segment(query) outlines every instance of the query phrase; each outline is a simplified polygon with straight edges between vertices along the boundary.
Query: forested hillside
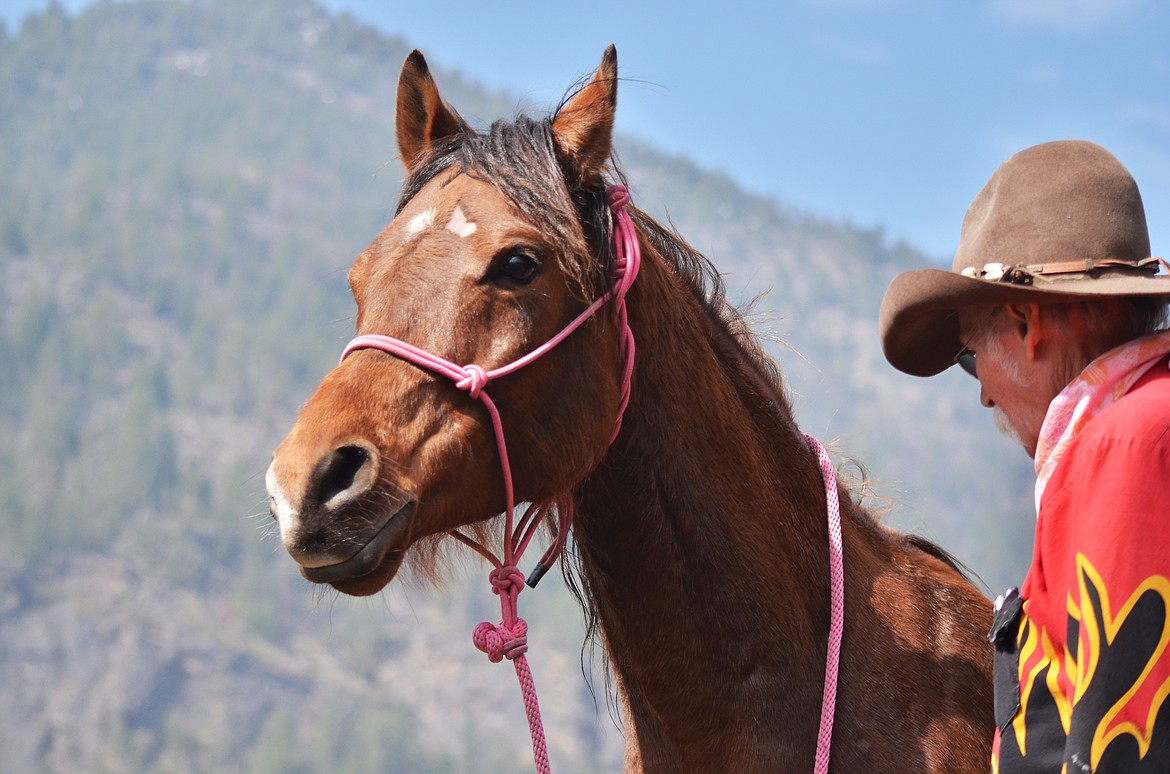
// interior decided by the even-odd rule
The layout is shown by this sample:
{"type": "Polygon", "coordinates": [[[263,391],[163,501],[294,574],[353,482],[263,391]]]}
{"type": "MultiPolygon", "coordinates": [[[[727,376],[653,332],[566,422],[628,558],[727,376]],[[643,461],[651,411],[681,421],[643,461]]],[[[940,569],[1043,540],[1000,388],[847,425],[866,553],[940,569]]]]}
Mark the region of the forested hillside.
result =
{"type": "MultiPolygon", "coordinates": [[[[482,567],[470,559],[449,589],[391,590],[366,601],[310,589],[273,537],[262,483],[268,455],[354,328],[344,271],[390,216],[400,178],[392,137],[394,80],[410,45],[298,0],[101,2],[77,18],[50,9],[0,38],[0,470],[0,770],[113,772],[524,771],[530,766],[523,713],[511,670],[492,666],[469,643],[473,623],[494,614],[482,567]]],[[[992,431],[973,384],[951,374],[928,382],[900,375],[883,362],[874,330],[880,294],[895,272],[927,262],[910,247],[743,192],[728,178],[654,151],[651,138],[621,137],[620,156],[639,205],[665,217],[724,270],[735,298],[762,296],[751,319],[790,378],[803,427],[866,465],[876,506],[895,524],[937,539],[995,587],[1019,577],[1030,553],[1029,461],[992,431]]],[[[581,675],[583,636],[571,596],[552,578],[525,596],[533,665],[557,771],[617,770],[621,756],[599,661],[583,653],[593,692],[581,675]]],[[[451,73],[432,61],[446,96],[477,125],[515,111],[515,97],[479,90],[472,74],[451,73]]]]}

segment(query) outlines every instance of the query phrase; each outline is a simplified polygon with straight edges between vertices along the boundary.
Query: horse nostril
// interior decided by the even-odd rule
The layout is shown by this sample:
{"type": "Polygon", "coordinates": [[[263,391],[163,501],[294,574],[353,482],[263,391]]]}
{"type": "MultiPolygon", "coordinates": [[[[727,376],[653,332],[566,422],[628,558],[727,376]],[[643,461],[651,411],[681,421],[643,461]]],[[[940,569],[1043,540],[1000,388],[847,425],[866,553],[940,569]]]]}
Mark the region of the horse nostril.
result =
{"type": "Polygon", "coordinates": [[[376,451],[363,445],[344,445],[326,455],[318,464],[314,472],[311,491],[315,491],[319,502],[326,507],[336,507],[364,493],[372,487],[376,474],[376,451]]]}

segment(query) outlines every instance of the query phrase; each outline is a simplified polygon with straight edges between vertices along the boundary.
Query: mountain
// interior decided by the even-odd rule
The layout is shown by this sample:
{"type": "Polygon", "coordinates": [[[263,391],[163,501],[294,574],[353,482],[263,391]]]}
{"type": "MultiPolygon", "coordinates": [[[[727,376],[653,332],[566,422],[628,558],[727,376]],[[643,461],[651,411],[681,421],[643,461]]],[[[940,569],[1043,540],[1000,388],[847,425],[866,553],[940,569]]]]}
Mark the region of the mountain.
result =
{"type": "MultiPolygon", "coordinates": [[[[354,308],[344,280],[349,263],[391,216],[401,175],[391,131],[394,81],[410,46],[304,0],[99,2],[75,18],[55,6],[0,37],[0,724],[0,770],[113,772],[522,771],[531,769],[522,705],[509,668],[489,665],[468,641],[473,623],[495,615],[483,568],[469,559],[446,589],[397,586],[372,599],[346,599],[307,586],[275,539],[262,482],[269,454],[352,332],[354,308]]],[[[725,176],[657,151],[650,140],[621,136],[618,149],[638,205],[665,218],[727,273],[730,291],[744,302],[762,293],[751,318],[788,376],[803,428],[864,463],[868,497],[895,524],[936,539],[995,587],[1019,578],[1030,556],[1030,469],[982,416],[974,383],[949,374],[927,382],[902,376],[883,362],[874,330],[881,293],[894,273],[929,262],[912,247],[745,192],[725,176]]],[[[568,592],[552,576],[523,600],[532,631],[531,655],[555,767],[566,772],[620,769],[621,740],[607,703],[610,687],[568,592]]],[[[516,100],[440,67],[435,71],[447,98],[480,124],[514,111],[516,100]]]]}

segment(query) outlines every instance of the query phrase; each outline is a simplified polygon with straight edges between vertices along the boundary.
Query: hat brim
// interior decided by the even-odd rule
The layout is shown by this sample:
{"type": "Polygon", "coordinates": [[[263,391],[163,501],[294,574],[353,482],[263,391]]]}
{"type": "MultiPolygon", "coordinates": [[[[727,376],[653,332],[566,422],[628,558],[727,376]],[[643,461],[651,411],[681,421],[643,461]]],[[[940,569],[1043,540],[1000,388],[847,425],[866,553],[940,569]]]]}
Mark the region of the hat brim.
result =
{"type": "Polygon", "coordinates": [[[1092,297],[1112,296],[1117,297],[1170,297],[1170,276],[1105,275],[1094,278],[1047,280],[1039,279],[1031,286],[966,277],[951,271],[935,269],[923,269],[904,272],[893,279],[883,299],[879,317],[879,330],[883,351],[888,361],[902,372],[917,376],[933,376],[953,365],[955,356],[963,346],[959,336],[959,309],[1020,303],[1068,303],[1092,297]]]}

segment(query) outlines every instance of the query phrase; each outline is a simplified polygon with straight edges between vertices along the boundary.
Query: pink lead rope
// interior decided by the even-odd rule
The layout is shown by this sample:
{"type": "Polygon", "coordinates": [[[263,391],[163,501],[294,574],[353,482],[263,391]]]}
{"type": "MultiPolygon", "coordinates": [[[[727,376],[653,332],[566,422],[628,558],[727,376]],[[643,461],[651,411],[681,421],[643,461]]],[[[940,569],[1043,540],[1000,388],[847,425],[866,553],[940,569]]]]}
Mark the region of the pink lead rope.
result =
{"type": "MultiPolygon", "coordinates": [[[[521,687],[532,740],[536,768],[539,774],[550,774],[550,766],[534,682],[525,657],[527,650],[527,623],[517,615],[517,598],[526,581],[516,566],[542,520],[556,508],[558,519],[557,536],[526,582],[533,587],[562,551],[573,516],[571,499],[561,498],[530,504],[517,524],[515,517],[515,500],[510,466],[501,416],[485,389],[494,379],[516,372],[553,349],[612,299],[615,319],[621,339],[622,369],[618,413],[611,441],[617,437],[630,396],[635,350],[625,299],[640,267],[640,247],[633,221],[624,206],[631,200],[625,186],[613,185],[607,190],[614,223],[615,259],[613,289],[593,303],[552,339],[514,362],[489,371],[476,364],[462,366],[390,336],[371,334],[354,337],[343,350],[341,362],[358,349],[377,349],[452,380],[456,386],[484,404],[491,420],[501,465],[505,492],[505,542],[503,559],[457,530],[449,534],[480,553],[495,567],[488,576],[494,593],[501,597],[502,620],[499,624],[479,623],[473,631],[473,643],[495,663],[507,658],[513,662],[521,687]]],[[[843,594],[840,521],[835,478],[827,453],[812,436],[804,436],[816,455],[825,480],[830,516],[832,615],[827,671],[815,770],[819,774],[827,771],[836,693],[837,671],[843,616],[843,594]]]]}
{"type": "Polygon", "coordinates": [[[843,544],[840,514],[840,506],[834,470],[826,449],[812,436],[805,434],[804,439],[816,458],[824,482],[827,506],[830,568],[830,627],[826,658],[826,672],[814,770],[815,774],[827,774],[829,763],[839,668],[839,660],[844,628],[844,589],[843,544]]]}

